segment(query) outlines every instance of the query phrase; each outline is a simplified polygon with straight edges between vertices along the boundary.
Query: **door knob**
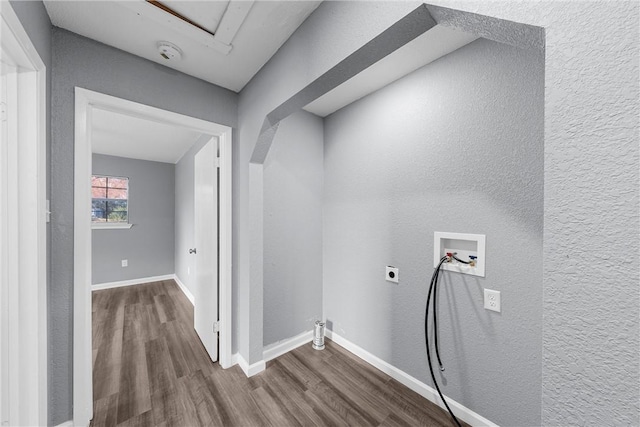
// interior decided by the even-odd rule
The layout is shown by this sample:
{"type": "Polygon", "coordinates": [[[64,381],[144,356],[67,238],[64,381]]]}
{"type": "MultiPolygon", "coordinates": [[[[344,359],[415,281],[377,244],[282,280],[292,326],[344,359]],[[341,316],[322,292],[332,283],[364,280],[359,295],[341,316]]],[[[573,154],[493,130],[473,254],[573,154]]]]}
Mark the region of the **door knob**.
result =
{"type": "Polygon", "coordinates": [[[189,254],[196,254],[196,248],[191,248],[193,249],[189,249],[189,254]]]}

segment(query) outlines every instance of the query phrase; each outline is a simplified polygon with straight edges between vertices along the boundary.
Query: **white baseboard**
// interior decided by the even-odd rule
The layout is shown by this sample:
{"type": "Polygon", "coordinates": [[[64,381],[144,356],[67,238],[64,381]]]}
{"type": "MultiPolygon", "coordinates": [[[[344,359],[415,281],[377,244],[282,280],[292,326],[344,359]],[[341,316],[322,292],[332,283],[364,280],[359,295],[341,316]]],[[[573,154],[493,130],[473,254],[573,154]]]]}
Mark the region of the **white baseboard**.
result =
{"type": "Polygon", "coordinates": [[[121,281],[116,282],[112,282],[97,284],[91,286],[91,290],[94,291],[107,289],[128,286],[136,285],[154,282],[173,279],[175,278],[175,274],[169,274],[167,275],[157,276],[141,278],[121,281]]]}
{"type": "MultiPolygon", "coordinates": [[[[382,371],[417,393],[446,410],[446,409],[436,390],[406,373],[340,336],[327,329],[326,332],[326,337],[330,339],[336,344],[340,346],[382,371]]],[[[499,427],[494,423],[446,396],[445,396],[450,408],[458,418],[473,426],[480,426],[499,427]]]]}
{"type": "Polygon", "coordinates": [[[265,370],[266,364],[264,360],[261,360],[253,364],[249,365],[247,361],[240,354],[236,354],[237,358],[237,362],[240,367],[243,371],[247,377],[253,376],[265,370]]]}
{"type": "Polygon", "coordinates": [[[174,274],[173,278],[180,288],[186,297],[188,298],[192,305],[195,305],[195,298],[194,296],[189,290],[184,283],[180,280],[178,276],[174,274]]]}
{"type": "Polygon", "coordinates": [[[57,425],[56,427],[73,427],[73,422],[74,421],[70,420],[68,421],[67,421],[57,425]]]}
{"type": "Polygon", "coordinates": [[[270,345],[264,348],[263,353],[263,360],[266,362],[276,358],[300,346],[310,342],[313,340],[313,331],[312,330],[300,334],[293,337],[270,345]]]}

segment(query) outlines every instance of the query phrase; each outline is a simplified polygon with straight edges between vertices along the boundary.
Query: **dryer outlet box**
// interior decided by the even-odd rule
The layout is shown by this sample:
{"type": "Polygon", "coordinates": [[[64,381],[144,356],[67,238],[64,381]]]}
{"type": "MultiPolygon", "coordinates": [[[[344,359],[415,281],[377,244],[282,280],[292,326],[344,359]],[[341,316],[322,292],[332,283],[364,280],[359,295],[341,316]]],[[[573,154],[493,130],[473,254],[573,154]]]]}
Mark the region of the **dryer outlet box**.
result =
{"type": "Polygon", "coordinates": [[[398,268],[396,268],[392,266],[386,266],[386,268],[385,279],[390,282],[397,283],[398,283],[398,268]]]}

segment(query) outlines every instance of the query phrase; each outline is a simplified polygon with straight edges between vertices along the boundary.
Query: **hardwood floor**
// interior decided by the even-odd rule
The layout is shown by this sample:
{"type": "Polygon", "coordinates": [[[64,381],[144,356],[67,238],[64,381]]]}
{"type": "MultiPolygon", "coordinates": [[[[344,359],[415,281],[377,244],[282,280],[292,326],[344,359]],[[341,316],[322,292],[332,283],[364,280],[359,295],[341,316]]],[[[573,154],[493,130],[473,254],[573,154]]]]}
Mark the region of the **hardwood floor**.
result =
{"type": "Polygon", "coordinates": [[[308,344],[269,362],[266,371],[248,379],[238,366],[225,370],[212,363],[193,329],[193,308],[173,280],[98,291],[93,293],[93,345],[94,417],[91,426],[390,426],[453,426],[446,412],[327,339],[324,351],[316,351],[308,344]]]}

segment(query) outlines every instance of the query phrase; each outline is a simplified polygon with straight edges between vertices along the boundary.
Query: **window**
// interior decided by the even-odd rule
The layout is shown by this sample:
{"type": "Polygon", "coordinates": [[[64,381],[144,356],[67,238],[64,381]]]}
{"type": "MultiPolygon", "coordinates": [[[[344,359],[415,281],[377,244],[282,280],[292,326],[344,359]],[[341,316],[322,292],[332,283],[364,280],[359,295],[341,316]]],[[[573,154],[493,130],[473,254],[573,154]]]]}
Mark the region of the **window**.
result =
{"type": "Polygon", "coordinates": [[[128,224],[128,178],[120,177],[103,176],[93,175],[91,188],[92,196],[92,207],[91,216],[93,225],[107,225],[128,224]]]}

